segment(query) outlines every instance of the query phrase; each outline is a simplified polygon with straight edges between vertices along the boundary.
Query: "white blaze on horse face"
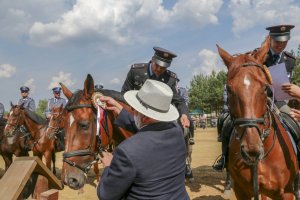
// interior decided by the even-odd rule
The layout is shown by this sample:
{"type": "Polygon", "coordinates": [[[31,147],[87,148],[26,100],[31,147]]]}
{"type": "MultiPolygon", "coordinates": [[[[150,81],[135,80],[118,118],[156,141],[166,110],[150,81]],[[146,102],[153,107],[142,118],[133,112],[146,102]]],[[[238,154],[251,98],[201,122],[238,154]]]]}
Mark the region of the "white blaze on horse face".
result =
{"type": "Polygon", "coordinates": [[[247,89],[250,87],[251,83],[250,79],[246,76],[245,77],[243,81],[244,86],[245,85],[247,89]]]}
{"type": "MultiPolygon", "coordinates": [[[[11,116],[13,112],[14,111],[10,111],[9,116],[11,116]]],[[[6,122],[5,128],[6,130],[8,126],[8,122],[7,124],[6,122]]]]}
{"type": "Polygon", "coordinates": [[[69,120],[69,126],[70,128],[75,120],[72,113],[71,114],[69,120]]]}

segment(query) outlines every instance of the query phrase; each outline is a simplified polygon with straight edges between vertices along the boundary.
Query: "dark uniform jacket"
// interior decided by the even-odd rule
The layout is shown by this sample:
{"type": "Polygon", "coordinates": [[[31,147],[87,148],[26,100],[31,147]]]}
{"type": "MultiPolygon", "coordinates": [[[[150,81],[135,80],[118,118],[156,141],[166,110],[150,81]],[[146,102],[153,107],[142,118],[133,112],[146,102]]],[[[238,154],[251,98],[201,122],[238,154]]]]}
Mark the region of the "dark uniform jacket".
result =
{"type": "Polygon", "coordinates": [[[151,62],[148,63],[141,63],[132,65],[130,70],[127,75],[127,77],[122,87],[121,93],[122,91],[123,95],[126,92],[130,90],[139,90],[147,79],[150,79],[160,81],[166,84],[172,89],[173,93],[173,97],[172,102],[178,110],[180,115],[184,114],[188,115],[188,109],[183,98],[179,95],[177,90],[176,88],[178,79],[175,73],[171,72],[172,71],[167,70],[161,75],[157,78],[153,73],[151,77],[150,74],[149,70],[149,66],[151,62]]]}
{"type": "MultiPolygon", "coordinates": [[[[101,180],[97,188],[97,193],[100,200],[117,200],[121,199],[134,200],[188,200],[189,198],[185,188],[185,155],[186,149],[182,131],[178,124],[173,122],[159,122],[157,123],[148,125],[144,127],[134,135],[127,139],[117,146],[114,152],[114,156],[110,166],[105,168],[102,174],[101,180]]],[[[120,125],[123,124],[129,124],[133,121],[131,115],[123,109],[117,119],[116,123],[120,125]]]]}
{"type": "Polygon", "coordinates": [[[281,57],[279,61],[277,62],[274,61],[273,58],[271,51],[269,51],[268,54],[267,58],[264,64],[268,67],[272,66],[273,65],[281,63],[285,63],[287,74],[290,80],[291,80],[292,76],[292,73],[294,69],[296,60],[294,56],[290,53],[285,51],[283,52],[281,57]]]}
{"type": "MultiPolygon", "coordinates": [[[[271,50],[268,53],[267,58],[264,64],[268,67],[272,66],[276,64],[285,63],[286,71],[287,71],[287,75],[286,75],[287,77],[288,75],[290,82],[293,74],[293,71],[295,66],[295,62],[296,60],[294,56],[288,52],[284,51],[283,52],[280,58],[277,62],[274,60],[272,55],[271,50]]],[[[276,98],[275,100],[276,105],[279,109],[280,108],[285,105],[286,105],[286,102],[284,101],[276,101],[276,98]]],[[[270,89],[268,92],[268,96],[272,97],[272,93],[270,89]]]]}
{"type": "Polygon", "coordinates": [[[19,99],[18,104],[19,105],[23,104],[23,107],[28,109],[29,110],[33,112],[35,112],[36,108],[35,102],[34,99],[33,99],[30,97],[25,97],[27,98],[23,98],[19,99]]]}

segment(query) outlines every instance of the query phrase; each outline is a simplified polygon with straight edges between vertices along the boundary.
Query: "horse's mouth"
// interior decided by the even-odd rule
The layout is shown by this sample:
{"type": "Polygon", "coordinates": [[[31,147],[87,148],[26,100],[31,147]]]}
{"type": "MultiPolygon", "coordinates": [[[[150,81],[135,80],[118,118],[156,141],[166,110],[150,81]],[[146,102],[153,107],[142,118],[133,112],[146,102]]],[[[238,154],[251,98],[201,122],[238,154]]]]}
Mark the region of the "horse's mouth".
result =
{"type": "Polygon", "coordinates": [[[257,164],[257,163],[261,158],[261,156],[262,158],[261,153],[251,155],[251,154],[247,152],[242,150],[241,152],[241,156],[245,164],[246,163],[248,165],[252,165],[257,164]]]}

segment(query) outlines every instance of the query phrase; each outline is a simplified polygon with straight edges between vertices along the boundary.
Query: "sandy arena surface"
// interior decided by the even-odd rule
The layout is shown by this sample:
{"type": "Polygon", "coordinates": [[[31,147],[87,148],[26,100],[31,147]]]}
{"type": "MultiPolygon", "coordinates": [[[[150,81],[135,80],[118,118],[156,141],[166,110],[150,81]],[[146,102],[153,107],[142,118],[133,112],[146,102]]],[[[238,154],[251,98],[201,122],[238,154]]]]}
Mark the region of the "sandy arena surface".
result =
{"type": "MultiPolygon", "coordinates": [[[[225,195],[223,192],[225,179],[225,172],[216,172],[212,170],[211,166],[221,151],[221,143],[217,142],[217,133],[216,128],[210,128],[204,129],[197,128],[195,132],[195,145],[193,146],[192,161],[192,167],[195,180],[191,183],[187,182],[186,187],[191,200],[222,200],[226,199],[235,200],[233,192],[225,195]]],[[[64,200],[72,200],[76,199],[81,200],[94,200],[98,199],[96,194],[96,190],[97,182],[95,178],[93,170],[90,170],[87,183],[82,190],[79,191],[73,190],[66,186],[62,191],[59,191],[59,199],[64,200]]],[[[62,153],[57,153],[57,159],[56,163],[57,169],[57,176],[60,180],[61,169],[62,163],[62,153]]],[[[1,156],[0,161],[0,176],[4,175],[4,162],[1,156]]],[[[99,166],[102,167],[101,163],[99,166]]]]}

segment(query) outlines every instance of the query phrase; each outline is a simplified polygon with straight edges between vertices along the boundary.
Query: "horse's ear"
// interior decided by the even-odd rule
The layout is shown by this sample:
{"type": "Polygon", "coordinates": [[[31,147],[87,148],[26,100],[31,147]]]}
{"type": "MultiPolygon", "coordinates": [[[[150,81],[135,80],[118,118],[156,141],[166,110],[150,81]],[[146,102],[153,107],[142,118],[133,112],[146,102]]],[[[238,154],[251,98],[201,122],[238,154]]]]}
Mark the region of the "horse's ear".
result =
{"type": "Polygon", "coordinates": [[[92,96],[94,92],[94,82],[92,76],[89,74],[88,74],[86,79],[84,83],[84,94],[87,99],[90,99],[92,96]]]}
{"type": "Polygon", "coordinates": [[[14,105],[11,100],[10,103],[11,107],[15,106],[14,105]]]}
{"type": "Polygon", "coordinates": [[[73,94],[63,83],[59,83],[61,86],[62,90],[64,94],[67,98],[69,100],[70,100],[73,94]]]}
{"type": "Polygon", "coordinates": [[[64,109],[63,108],[63,102],[60,106],[60,110],[64,109]]]}
{"type": "Polygon", "coordinates": [[[261,46],[254,55],[254,58],[260,62],[260,63],[264,63],[267,57],[268,52],[270,48],[270,36],[267,36],[265,40],[262,44],[261,46]]]}
{"type": "Polygon", "coordinates": [[[227,67],[228,68],[230,67],[233,59],[233,56],[232,56],[227,52],[219,46],[217,45],[216,45],[218,49],[219,54],[222,59],[224,63],[227,67]]]}

